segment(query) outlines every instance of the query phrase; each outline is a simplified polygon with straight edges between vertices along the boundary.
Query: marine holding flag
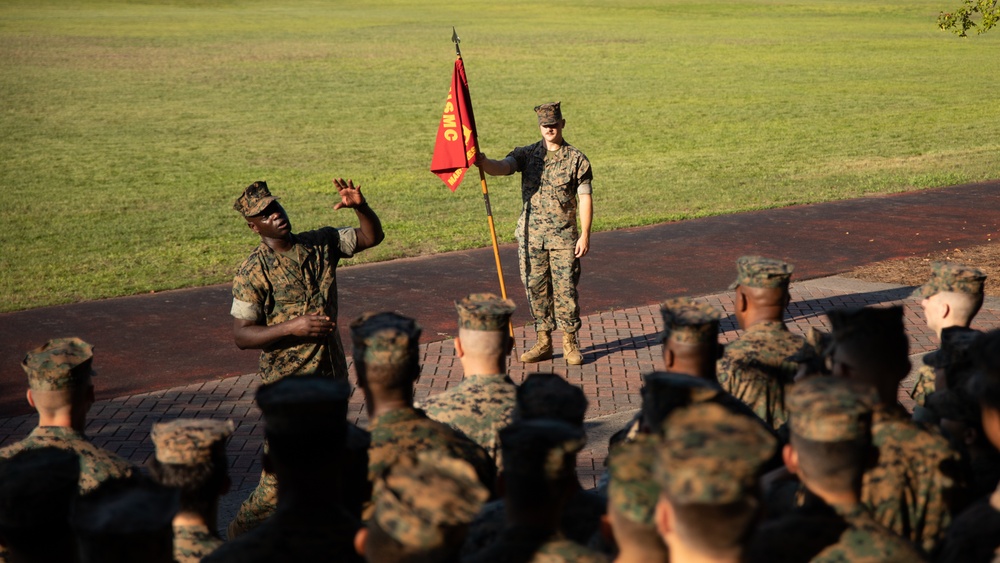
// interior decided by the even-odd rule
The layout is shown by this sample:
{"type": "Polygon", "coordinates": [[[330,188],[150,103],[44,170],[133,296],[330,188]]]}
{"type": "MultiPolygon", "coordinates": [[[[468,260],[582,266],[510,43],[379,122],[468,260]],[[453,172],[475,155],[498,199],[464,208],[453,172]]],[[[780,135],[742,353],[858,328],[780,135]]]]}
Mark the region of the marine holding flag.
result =
{"type": "Polygon", "coordinates": [[[583,364],[577,336],[581,323],[579,312],[577,288],[581,270],[580,259],[588,253],[593,213],[592,192],[592,172],[590,162],[582,152],[565,141],[562,135],[566,120],[562,118],[560,101],[535,107],[542,140],[531,145],[515,148],[502,160],[491,160],[482,153],[473,153],[475,164],[491,176],[509,175],[519,171],[522,175],[522,212],[516,228],[521,278],[525,286],[530,310],[534,319],[538,340],[534,347],[522,354],[521,361],[529,363],[551,359],[553,354],[551,332],[557,327],[563,331],[563,355],[569,365],[583,364]]]}

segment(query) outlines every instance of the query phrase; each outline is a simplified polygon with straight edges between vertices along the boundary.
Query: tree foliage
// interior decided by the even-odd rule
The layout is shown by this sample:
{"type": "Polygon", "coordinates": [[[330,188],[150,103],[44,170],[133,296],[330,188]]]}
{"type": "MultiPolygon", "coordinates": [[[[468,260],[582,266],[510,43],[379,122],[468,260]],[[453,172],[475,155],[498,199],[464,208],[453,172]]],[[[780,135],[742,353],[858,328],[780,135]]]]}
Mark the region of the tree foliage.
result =
{"type": "Polygon", "coordinates": [[[938,18],[938,24],[940,29],[953,32],[962,37],[967,37],[968,29],[977,28],[977,34],[984,33],[996,25],[1000,19],[1000,0],[964,0],[963,5],[957,10],[953,12],[941,12],[938,18]],[[980,21],[977,25],[975,20],[976,14],[980,14],[980,21]]]}

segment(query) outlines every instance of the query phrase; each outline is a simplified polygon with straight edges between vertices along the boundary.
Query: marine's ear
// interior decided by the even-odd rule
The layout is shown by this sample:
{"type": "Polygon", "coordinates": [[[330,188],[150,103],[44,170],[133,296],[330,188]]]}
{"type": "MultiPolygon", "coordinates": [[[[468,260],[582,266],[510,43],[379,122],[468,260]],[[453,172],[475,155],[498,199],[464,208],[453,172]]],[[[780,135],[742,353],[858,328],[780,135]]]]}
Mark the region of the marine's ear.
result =
{"type": "Polygon", "coordinates": [[[782,449],[782,458],[785,465],[789,472],[796,475],[799,475],[799,460],[798,455],[794,448],[791,444],[785,444],[782,449]]]}
{"type": "Polygon", "coordinates": [[[359,528],[354,537],[354,542],[353,542],[356,553],[362,557],[365,557],[366,549],[365,549],[368,532],[366,527],[359,528]]]}

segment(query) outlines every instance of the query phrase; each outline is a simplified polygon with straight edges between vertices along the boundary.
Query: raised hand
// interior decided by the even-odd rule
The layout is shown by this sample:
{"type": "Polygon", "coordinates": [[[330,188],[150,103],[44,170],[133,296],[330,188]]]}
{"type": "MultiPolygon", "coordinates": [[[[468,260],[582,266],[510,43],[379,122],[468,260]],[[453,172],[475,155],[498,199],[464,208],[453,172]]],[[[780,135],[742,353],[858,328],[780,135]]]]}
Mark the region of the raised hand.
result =
{"type": "Polygon", "coordinates": [[[342,208],[356,208],[362,205],[366,202],[364,197],[361,192],[361,188],[360,184],[355,186],[352,179],[345,180],[342,178],[332,180],[335,186],[341,199],[341,201],[336,204],[333,209],[338,210],[342,208]]]}

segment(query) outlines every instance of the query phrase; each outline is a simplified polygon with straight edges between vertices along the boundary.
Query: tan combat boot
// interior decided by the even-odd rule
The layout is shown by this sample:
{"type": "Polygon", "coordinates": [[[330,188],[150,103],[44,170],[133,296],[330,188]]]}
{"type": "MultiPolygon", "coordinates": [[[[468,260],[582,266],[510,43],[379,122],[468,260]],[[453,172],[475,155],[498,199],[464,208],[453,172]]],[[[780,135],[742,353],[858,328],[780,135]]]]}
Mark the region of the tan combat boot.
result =
{"type": "Polygon", "coordinates": [[[563,334],[563,355],[568,365],[581,365],[583,362],[583,357],[580,351],[575,333],[565,332],[563,334]]]}
{"type": "Polygon", "coordinates": [[[520,357],[521,361],[527,363],[532,363],[552,359],[553,353],[551,335],[551,331],[539,331],[537,334],[537,343],[520,357]]]}

